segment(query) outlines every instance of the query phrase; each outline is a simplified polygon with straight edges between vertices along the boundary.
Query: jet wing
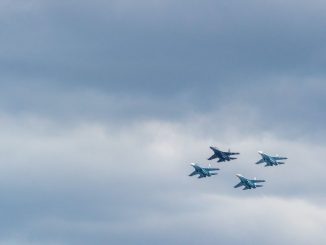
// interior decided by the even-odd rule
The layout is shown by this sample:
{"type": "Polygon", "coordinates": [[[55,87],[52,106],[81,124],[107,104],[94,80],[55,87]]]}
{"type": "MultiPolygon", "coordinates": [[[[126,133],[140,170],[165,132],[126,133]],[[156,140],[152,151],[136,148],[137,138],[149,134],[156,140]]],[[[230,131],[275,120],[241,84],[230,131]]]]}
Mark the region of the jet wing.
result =
{"type": "Polygon", "coordinates": [[[258,164],[264,163],[264,159],[262,159],[257,162],[255,163],[258,164]]]}
{"type": "Polygon", "coordinates": [[[240,181],[238,184],[233,187],[236,188],[237,188],[243,185],[242,181],[241,183],[240,181]]]}
{"type": "Polygon", "coordinates": [[[190,174],[189,175],[189,176],[193,176],[197,174],[197,173],[198,172],[194,171],[190,174]]]}
{"type": "Polygon", "coordinates": [[[217,156],[215,154],[213,155],[209,158],[207,159],[210,160],[217,158],[217,156]]]}

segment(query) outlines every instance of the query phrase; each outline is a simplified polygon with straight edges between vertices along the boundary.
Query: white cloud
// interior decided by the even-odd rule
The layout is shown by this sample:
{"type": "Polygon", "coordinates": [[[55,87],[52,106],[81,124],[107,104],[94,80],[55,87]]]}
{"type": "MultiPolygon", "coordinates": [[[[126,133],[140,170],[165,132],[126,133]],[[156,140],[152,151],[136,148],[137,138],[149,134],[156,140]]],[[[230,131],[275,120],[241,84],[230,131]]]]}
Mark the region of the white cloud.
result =
{"type": "MultiPolygon", "coordinates": [[[[187,121],[172,122],[155,120],[133,122],[129,124],[99,123],[80,122],[75,124],[67,125],[38,118],[23,117],[15,118],[2,116],[0,133],[1,165],[1,186],[3,194],[3,211],[12,217],[12,226],[6,226],[7,234],[20,233],[23,240],[29,241],[34,238],[31,234],[39,234],[37,241],[53,242],[58,235],[62,238],[62,242],[78,243],[84,239],[88,241],[95,239],[100,244],[107,242],[118,244],[125,244],[131,241],[123,236],[128,233],[134,244],[142,244],[143,239],[150,243],[159,239],[173,243],[184,243],[195,244],[203,240],[207,244],[214,244],[219,238],[225,245],[240,242],[250,243],[256,240],[266,244],[284,244],[294,241],[301,245],[311,240],[320,245],[324,242],[322,228],[326,222],[323,195],[323,175],[325,168],[317,156],[312,162],[311,157],[322,154],[324,146],[304,141],[295,141],[284,138],[277,138],[267,131],[250,136],[240,133],[247,125],[236,124],[219,126],[227,130],[210,130],[217,117],[206,115],[205,121],[200,117],[187,121]],[[238,160],[217,165],[222,169],[217,177],[201,180],[186,176],[192,171],[189,162],[198,162],[205,165],[211,153],[208,146],[215,143],[223,149],[231,148],[241,152],[238,160]],[[266,168],[253,164],[258,158],[257,149],[288,155],[289,159],[285,165],[272,168],[266,168]],[[234,175],[239,172],[250,177],[258,176],[267,180],[264,188],[252,191],[244,191],[232,188],[238,181],[234,175]],[[230,139],[228,133],[234,131],[230,139]],[[16,226],[20,219],[22,225],[16,226]],[[64,227],[70,227],[67,232],[64,227]]],[[[2,234],[3,239],[11,239],[10,235],[2,234]]]]}

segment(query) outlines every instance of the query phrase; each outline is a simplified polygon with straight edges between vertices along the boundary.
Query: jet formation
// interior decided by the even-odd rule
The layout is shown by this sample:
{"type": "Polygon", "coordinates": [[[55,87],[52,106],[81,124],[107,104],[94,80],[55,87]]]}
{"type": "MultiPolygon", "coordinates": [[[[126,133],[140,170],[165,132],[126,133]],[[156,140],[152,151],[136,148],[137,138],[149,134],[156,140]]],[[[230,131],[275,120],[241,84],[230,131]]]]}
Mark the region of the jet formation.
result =
{"type": "MultiPolygon", "coordinates": [[[[211,146],[210,149],[215,153],[207,159],[212,160],[217,158],[219,160],[216,162],[222,162],[229,161],[238,159],[230,156],[237,155],[241,154],[237,152],[226,151],[222,151],[215,147],[211,146]]],[[[198,175],[198,178],[203,178],[210,177],[218,174],[215,171],[221,170],[218,168],[211,168],[210,164],[208,168],[202,167],[195,163],[189,164],[195,169],[189,176],[198,175]]],[[[276,156],[272,156],[262,152],[263,151],[258,151],[262,158],[255,164],[265,163],[265,167],[268,166],[275,166],[286,163],[283,160],[289,159],[286,157],[276,156]]],[[[243,186],[243,190],[251,189],[255,189],[258,187],[263,187],[263,185],[258,183],[265,182],[265,180],[249,179],[240,174],[236,174],[240,181],[240,182],[233,187],[236,188],[243,186]]]]}

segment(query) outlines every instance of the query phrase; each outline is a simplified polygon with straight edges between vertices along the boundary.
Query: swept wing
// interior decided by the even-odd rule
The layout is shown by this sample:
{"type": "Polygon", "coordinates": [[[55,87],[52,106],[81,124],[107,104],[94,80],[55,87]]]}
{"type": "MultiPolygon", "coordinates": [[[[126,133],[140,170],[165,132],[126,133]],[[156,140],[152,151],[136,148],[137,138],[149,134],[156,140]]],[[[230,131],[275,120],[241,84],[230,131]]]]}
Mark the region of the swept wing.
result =
{"type": "Polygon", "coordinates": [[[256,164],[260,164],[265,162],[264,159],[262,159],[257,162],[256,163],[256,164]]]}
{"type": "Polygon", "coordinates": [[[233,187],[235,188],[239,188],[237,187],[243,186],[243,183],[242,182],[238,183],[238,184],[233,187]]]}

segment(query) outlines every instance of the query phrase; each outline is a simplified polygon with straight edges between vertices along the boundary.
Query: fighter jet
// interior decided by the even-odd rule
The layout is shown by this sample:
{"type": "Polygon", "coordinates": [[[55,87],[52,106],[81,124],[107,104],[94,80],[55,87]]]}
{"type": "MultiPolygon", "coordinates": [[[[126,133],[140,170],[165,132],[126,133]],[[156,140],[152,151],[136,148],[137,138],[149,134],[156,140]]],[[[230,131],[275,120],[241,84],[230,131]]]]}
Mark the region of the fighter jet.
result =
{"type": "Polygon", "coordinates": [[[240,183],[239,183],[233,187],[236,188],[237,188],[241,186],[244,186],[243,190],[251,189],[254,188],[254,189],[258,187],[262,187],[264,185],[258,185],[255,183],[264,182],[266,181],[264,180],[258,180],[255,178],[251,180],[246,178],[240,174],[236,174],[236,176],[240,179],[240,183]]]}
{"type": "Polygon", "coordinates": [[[273,156],[271,156],[267,154],[262,152],[263,151],[259,151],[257,152],[261,155],[262,159],[257,162],[256,163],[256,164],[260,164],[265,162],[266,163],[265,167],[270,166],[274,166],[275,164],[275,166],[280,164],[284,164],[284,162],[279,162],[279,160],[284,160],[288,159],[287,157],[273,156]]]}
{"type": "Polygon", "coordinates": [[[189,164],[192,166],[193,166],[195,170],[188,176],[193,176],[198,174],[199,175],[198,178],[209,177],[211,177],[213,175],[217,175],[217,173],[213,172],[212,174],[211,171],[216,171],[220,169],[218,168],[203,168],[194,163],[189,164]]]}
{"type": "Polygon", "coordinates": [[[213,150],[214,154],[215,155],[213,155],[209,158],[207,159],[210,160],[217,158],[219,159],[218,162],[223,162],[233,160],[238,158],[232,157],[229,156],[233,155],[237,155],[241,153],[231,152],[230,153],[230,148],[228,152],[225,152],[221,151],[215,147],[212,147],[211,145],[210,149],[213,150]]]}

